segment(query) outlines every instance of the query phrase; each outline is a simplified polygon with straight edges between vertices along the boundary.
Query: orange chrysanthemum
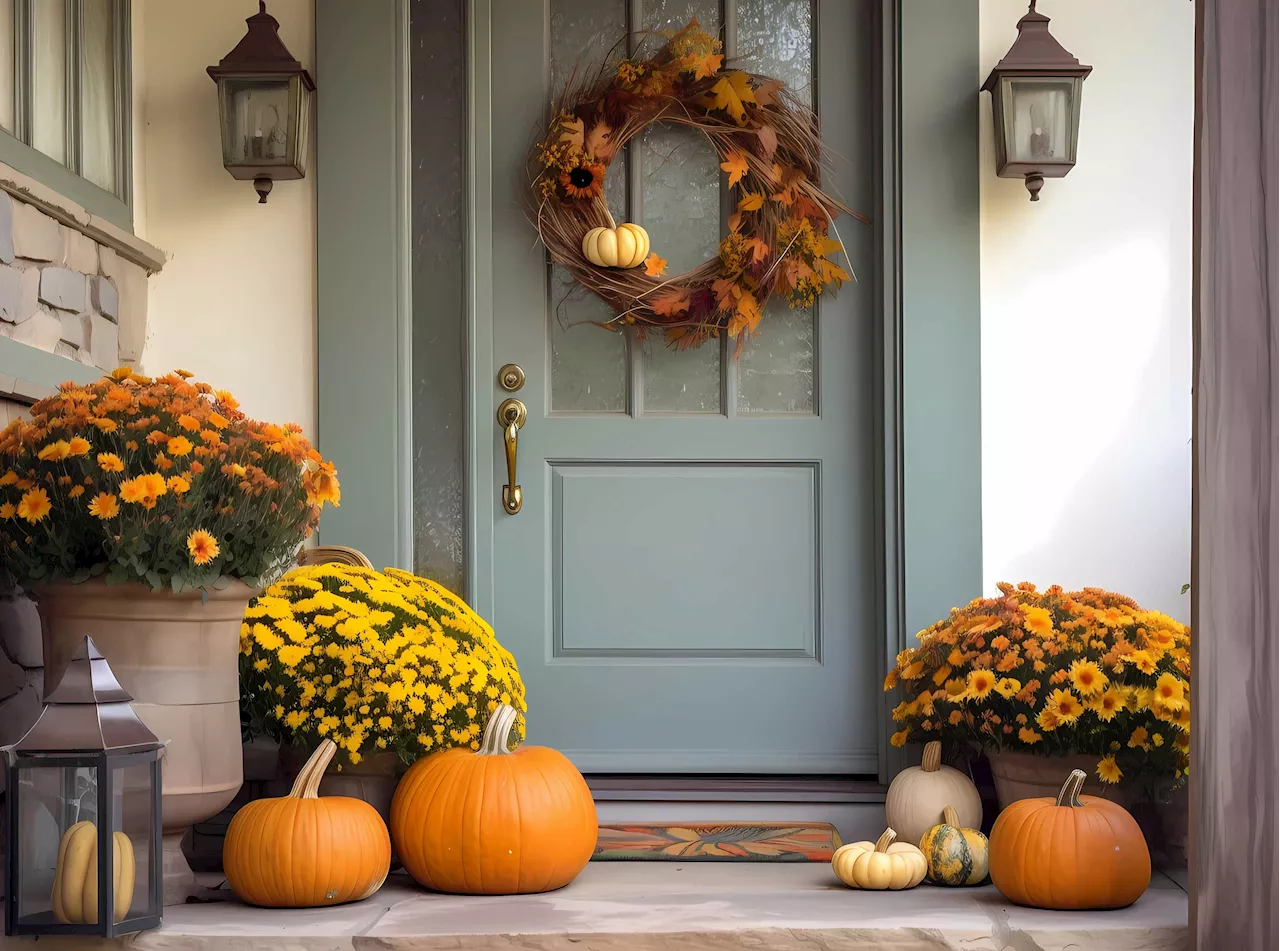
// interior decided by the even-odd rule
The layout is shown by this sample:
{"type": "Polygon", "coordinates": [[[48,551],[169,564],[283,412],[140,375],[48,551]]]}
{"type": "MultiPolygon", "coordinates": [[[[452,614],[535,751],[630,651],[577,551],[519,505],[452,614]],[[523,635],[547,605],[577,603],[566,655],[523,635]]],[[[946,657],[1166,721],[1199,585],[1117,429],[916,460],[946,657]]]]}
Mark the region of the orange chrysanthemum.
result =
{"type": "Polygon", "coordinates": [[[115,517],[119,512],[118,498],[113,494],[103,492],[96,495],[89,503],[88,508],[90,514],[102,520],[115,517]]]}
{"type": "Polygon", "coordinates": [[[49,515],[52,507],[47,492],[42,488],[31,488],[23,494],[16,509],[17,515],[32,524],[37,523],[49,515]]]}
{"type": "Polygon", "coordinates": [[[187,548],[194,564],[203,566],[207,564],[219,555],[220,549],[215,538],[207,530],[197,529],[190,534],[187,539],[187,548]]]}

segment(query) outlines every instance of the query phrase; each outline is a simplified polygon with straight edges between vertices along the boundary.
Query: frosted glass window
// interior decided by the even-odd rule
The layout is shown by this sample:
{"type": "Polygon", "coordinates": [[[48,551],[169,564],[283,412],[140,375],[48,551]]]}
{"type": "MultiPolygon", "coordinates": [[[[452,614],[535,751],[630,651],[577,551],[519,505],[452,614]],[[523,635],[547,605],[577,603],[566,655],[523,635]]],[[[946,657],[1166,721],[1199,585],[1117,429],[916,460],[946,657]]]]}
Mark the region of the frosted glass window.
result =
{"type": "Polygon", "coordinates": [[[117,186],[116,163],[116,126],[115,27],[113,13],[114,0],[82,0],[81,111],[81,175],[105,190],[114,192],[117,186]]]}
{"type": "Polygon", "coordinates": [[[67,164],[66,134],[67,92],[66,80],[67,52],[66,6],[63,0],[39,0],[32,5],[33,23],[32,131],[32,146],[61,164],[67,164]]]}
{"type": "Polygon", "coordinates": [[[1015,80],[1010,82],[1012,133],[1008,139],[1010,158],[1018,162],[1060,162],[1071,161],[1069,132],[1072,107],[1072,83],[1059,81],[1015,80]]]}
{"type": "MultiPolygon", "coordinates": [[[[816,309],[792,310],[780,296],[770,300],[756,335],[746,340],[739,358],[735,407],[741,414],[811,414],[815,411],[816,309]]],[[[813,107],[814,12],[812,0],[738,0],[738,58],[744,65],[760,73],[781,78],[801,102],[813,107]]]]}
{"type": "Polygon", "coordinates": [[[14,129],[14,0],[0,0],[0,129],[12,133],[14,129]]]}

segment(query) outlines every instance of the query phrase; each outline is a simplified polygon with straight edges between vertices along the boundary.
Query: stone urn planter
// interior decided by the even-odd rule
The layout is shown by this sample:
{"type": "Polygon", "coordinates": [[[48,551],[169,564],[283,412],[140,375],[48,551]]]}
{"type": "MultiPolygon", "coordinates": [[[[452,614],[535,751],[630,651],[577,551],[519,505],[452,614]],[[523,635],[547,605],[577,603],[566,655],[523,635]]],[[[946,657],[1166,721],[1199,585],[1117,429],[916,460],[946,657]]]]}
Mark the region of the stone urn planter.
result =
{"type": "Polygon", "coordinates": [[[79,584],[58,583],[37,587],[34,594],[40,612],[47,684],[55,684],[84,634],[91,634],[124,688],[133,696],[136,713],[166,745],[162,768],[162,793],[164,904],[181,904],[192,891],[195,877],[180,847],[187,828],[214,816],[230,803],[241,787],[243,770],[239,710],[238,662],[239,630],[247,603],[257,591],[236,580],[221,590],[183,592],[155,591],[142,584],[105,585],[100,578],[79,584]]]}

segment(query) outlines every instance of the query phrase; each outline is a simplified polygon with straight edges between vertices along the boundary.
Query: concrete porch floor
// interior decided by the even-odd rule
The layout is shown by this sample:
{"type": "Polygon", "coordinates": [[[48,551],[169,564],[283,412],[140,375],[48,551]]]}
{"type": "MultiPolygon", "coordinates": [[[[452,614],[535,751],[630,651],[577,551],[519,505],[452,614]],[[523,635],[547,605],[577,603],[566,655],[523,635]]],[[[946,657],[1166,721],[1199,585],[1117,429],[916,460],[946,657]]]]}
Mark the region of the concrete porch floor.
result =
{"type": "Polygon", "coordinates": [[[126,939],[129,946],[150,951],[319,951],[463,949],[481,951],[574,949],[581,951],[765,949],[937,951],[1177,951],[1187,946],[1187,898],[1182,888],[1167,876],[1155,872],[1150,890],[1131,908],[1103,913],[1059,913],[1011,907],[993,888],[947,889],[924,885],[905,892],[858,892],[839,886],[827,864],[759,864],[591,863],[574,883],[555,893],[508,897],[466,897],[426,893],[401,874],[393,875],[379,893],[364,902],[327,909],[281,911],[251,908],[234,901],[166,907],[163,929],[126,939]]]}

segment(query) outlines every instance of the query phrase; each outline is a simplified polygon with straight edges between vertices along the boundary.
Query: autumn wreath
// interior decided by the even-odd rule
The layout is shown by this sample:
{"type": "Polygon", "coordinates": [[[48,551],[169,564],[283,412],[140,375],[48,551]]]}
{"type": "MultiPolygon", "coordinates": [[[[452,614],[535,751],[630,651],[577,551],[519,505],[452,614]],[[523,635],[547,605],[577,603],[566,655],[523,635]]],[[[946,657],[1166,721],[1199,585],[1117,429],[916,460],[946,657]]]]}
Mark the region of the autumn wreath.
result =
{"type": "Polygon", "coordinates": [[[741,342],[758,327],[770,296],[778,293],[794,308],[810,306],[824,289],[837,287],[852,278],[835,259],[844,249],[831,235],[835,215],[841,211],[866,221],[820,188],[823,152],[815,114],[776,79],[724,66],[721,43],[694,20],[673,35],[651,57],[638,52],[619,62],[605,62],[594,75],[571,79],[555,107],[550,127],[530,156],[534,223],[553,261],[613,307],[617,315],[605,325],[613,329],[660,330],[681,346],[695,346],[724,332],[741,342]],[[656,121],[699,129],[715,147],[737,203],[716,256],[681,276],[664,277],[666,263],[656,251],[642,258],[649,238],[634,225],[617,226],[604,201],[604,181],[611,163],[630,140],[656,121]],[[593,229],[607,229],[605,259],[623,266],[602,266],[593,229]]]}

